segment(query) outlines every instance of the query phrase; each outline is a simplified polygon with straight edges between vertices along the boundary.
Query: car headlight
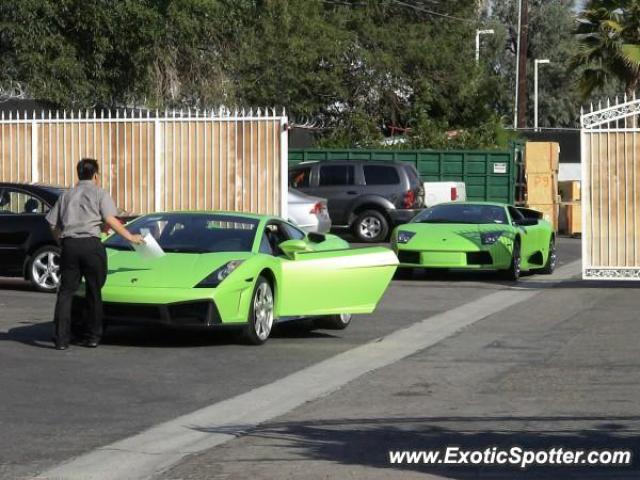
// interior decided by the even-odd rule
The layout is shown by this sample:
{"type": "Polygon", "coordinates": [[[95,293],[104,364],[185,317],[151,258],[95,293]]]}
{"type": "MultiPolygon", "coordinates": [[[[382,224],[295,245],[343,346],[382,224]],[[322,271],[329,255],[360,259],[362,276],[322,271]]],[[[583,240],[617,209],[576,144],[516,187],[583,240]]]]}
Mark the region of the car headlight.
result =
{"type": "Polygon", "coordinates": [[[485,232],[481,233],[481,241],[483,245],[492,245],[496,243],[503,233],[503,232],[499,231],[497,232],[485,232]]]}
{"type": "Polygon", "coordinates": [[[417,233],[413,232],[403,231],[399,231],[397,235],[397,243],[401,244],[405,244],[409,242],[415,235],[417,233]]]}
{"type": "Polygon", "coordinates": [[[243,260],[235,260],[227,263],[221,267],[217,269],[196,285],[196,288],[215,288],[239,266],[245,261],[243,260]]]}

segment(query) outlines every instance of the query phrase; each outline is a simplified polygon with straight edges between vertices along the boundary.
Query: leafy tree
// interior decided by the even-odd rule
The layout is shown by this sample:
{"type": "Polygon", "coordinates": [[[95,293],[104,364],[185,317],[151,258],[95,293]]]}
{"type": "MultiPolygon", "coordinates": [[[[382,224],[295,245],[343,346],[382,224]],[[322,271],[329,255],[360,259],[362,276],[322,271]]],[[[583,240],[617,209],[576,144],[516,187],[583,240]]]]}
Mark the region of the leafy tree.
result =
{"type": "Polygon", "coordinates": [[[626,94],[630,96],[636,91],[640,80],[640,3],[636,0],[590,0],[578,18],[577,37],[581,45],[574,58],[574,66],[583,66],[580,81],[580,92],[585,98],[596,89],[605,87],[611,78],[621,81],[624,85],[626,94]]]}

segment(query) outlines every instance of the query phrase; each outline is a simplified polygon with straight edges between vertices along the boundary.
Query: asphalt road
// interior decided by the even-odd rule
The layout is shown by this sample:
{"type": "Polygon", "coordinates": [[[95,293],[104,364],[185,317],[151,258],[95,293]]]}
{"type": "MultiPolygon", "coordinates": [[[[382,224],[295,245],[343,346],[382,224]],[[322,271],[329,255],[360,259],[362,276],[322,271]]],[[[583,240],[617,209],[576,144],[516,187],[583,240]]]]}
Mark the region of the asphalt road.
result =
{"type": "MultiPolygon", "coordinates": [[[[312,412],[302,407],[291,414],[298,422],[265,426],[268,435],[249,435],[179,464],[166,478],[213,478],[216,471],[224,478],[245,478],[247,472],[262,478],[295,478],[310,465],[317,465],[317,479],[350,472],[369,477],[379,470],[389,473],[375,456],[366,456],[387,435],[402,445],[444,439],[455,443],[464,440],[457,431],[459,424],[477,424],[476,443],[496,441],[488,432],[501,424],[514,434],[537,423],[551,430],[559,420],[574,442],[584,437],[605,444],[638,419],[635,407],[638,382],[624,381],[639,364],[628,342],[635,337],[624,335],[625,320],[618,321],[613,340],[621,344],[599,346],[599,302],[614,302],[620,319],[635,315],[639,303],[627,289],[573,282],[541,294],[527,303],[481,321],[433,347],[358,380],[325,399],[318,400],[312,412]],[[319,452],[307,446],[319,438],[303,438],[307,434],[330,438],[335,446],[319,452]],[[238,442],[240,460],[219,464],[220,454],[234,458],[229,449],[238,442]],[[303,424],[311,413],[311,421],[335,422],[327,429],[303,424]],[[596,429],[594,435],[576,434],[578,428],[591,429],[594,423],[611,427],[596,429]],[[278,461],[280,453],[297,451],[295,460],[278,461]],[[424,382],[406,373],[426,369],[424,382]],[[435,401],[425,416],[424,399],[434,395],[435,401]],[[264,450],[264,439],[283,448],[264,450]],[[591,373],[581,368],[583,361],[591,364],[591,373]],[[399,427],[388,417],[403,418],[399,427]],[[549,359],[561,361],[556,367],[549,359]]],[[[451,273],[393,282],[375,314],[356,317],[348,330],[340,332],[282,329],[264,347],[245,347],[231,334],[121,327],[110,330],[103,345],[95,350],[73,348],[65,352],[54,351],[49,340],[53,296],[31,292],[19,282],[5,281],[0,286],[0,358],[3,366],[0,376],[0,478],[28,478],[68,459],[139,432],[147,428],[273,382],[288,375],[430,317],[498,292],[522,287],[498,280],[494,275],[451,273]]],[[[578,240],[561,239],[558,247],[562,265],[578,258],[580,245],[578,240]]],[[[539,277],[525,277],[523,284],[534,284],[539,277]]],[[[542,439],[559,441],[549,434],[542,439]]]]}

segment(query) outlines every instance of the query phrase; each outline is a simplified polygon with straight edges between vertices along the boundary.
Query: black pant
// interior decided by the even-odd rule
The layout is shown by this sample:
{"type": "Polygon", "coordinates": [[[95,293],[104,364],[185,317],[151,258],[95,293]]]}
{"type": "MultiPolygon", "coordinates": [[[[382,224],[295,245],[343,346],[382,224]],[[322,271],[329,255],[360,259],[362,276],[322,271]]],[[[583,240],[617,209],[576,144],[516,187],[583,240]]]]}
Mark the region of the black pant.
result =
{"type": "Polygon", "coordinates": [[[55,310],[55,336],[57,344],[67,345],[70,341],[71,321],[73,297],[79,286],[82,276],[85,281],[85,288],[86,309],[84,321],[84,329],[88,340],[99,341],[102,335],[103,325],[103,315],[101,291],[106,279],[107,269],[107,259],[104,247],[98,238],[89,237],[87,238],[63,238],[62,243],[62,250],[60,264],[61,278],[55,310]]]}

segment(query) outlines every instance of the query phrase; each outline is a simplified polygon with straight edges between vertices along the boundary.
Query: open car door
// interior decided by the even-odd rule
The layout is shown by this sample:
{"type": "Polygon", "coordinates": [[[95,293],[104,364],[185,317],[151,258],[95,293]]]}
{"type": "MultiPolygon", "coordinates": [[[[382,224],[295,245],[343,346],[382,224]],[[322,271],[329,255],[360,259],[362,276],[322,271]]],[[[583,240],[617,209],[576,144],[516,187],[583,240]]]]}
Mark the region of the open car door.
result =
{"type": "Polygon", "coordinates": [[[385,247],[351,248],[342,240],[329,238],[313,239],[312,234],[307,234],[286,222],[273,220],[266,224],[263,241],[265,248],[260,250],[269,253],[277,258],[278,279],[276,308],[278,317],[292,317],[326,315],[349,313],[369,313],[374,310],[392,278],[398,265],[398,260],[394,252],[385,247]]]}
{"type": "Polygon", "coordinates": [[[279,316],[309,316],[348,313],[371,313],[382,297],[395,272],[398,262],[396,255],[389,249],[382,247],[361,248],[303,252],[296,253],[294,258],[279,257],[281,261],[281,282],[279,316]]]}

